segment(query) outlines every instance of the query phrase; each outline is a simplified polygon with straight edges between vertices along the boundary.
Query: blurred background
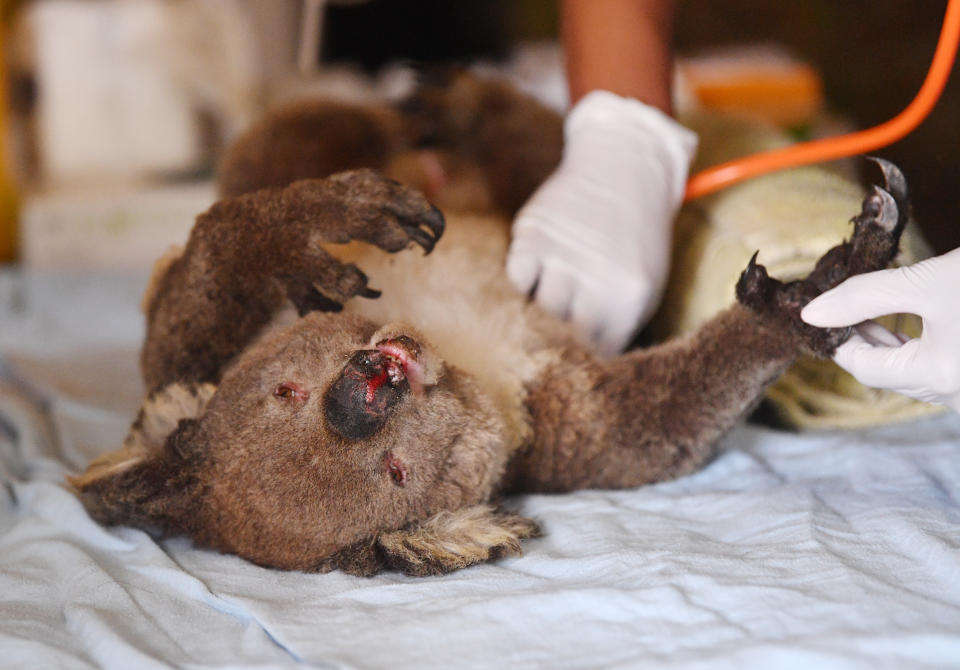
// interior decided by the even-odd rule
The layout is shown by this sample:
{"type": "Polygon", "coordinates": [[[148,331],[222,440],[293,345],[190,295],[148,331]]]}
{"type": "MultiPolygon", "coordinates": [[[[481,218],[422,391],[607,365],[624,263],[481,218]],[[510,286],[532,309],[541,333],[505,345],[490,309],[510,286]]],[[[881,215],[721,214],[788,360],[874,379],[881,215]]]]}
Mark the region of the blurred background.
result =
{"type": "MultiPolygon", "coordinates": [[[[1,65],[0,70],[0,259],[42,269],[147,268],[168,244],[183,241],[195,215],[213,201],[212,170],[221,149],[262,111],[284,100],[323,93],[354,99],[399,95],[410,83],[410,73],[397,65],[409,62],[482,62],[507,73],[559,108],[564,104],[560,55],[556,48],[557,8],[552,0],[365,1],[270,0],[0,0],[1,65]]],[[[679,108],[704,107],[750,116],[786,128],[799,139],[872,126],[891,118],[907,105],[921,85],[935,47],[946,2],[905,3],[900,0],[727,0],[680,0],[676,34],[679,108]]],[[[913,135],[878,153],[900,164],[912,183],[917,221],[938,253],[960,245],[960,220],[954,208],[960,186],[960,83],[955,73],[935,111],[913,135]]]]}

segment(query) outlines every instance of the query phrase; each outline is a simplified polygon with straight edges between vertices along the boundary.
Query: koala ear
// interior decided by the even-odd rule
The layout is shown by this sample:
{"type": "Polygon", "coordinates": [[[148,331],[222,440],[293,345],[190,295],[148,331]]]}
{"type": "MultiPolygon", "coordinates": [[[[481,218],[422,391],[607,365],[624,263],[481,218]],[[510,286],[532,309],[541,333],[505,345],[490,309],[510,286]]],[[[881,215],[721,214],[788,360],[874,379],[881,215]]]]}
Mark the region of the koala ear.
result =
{"type": "Polygon", "coordinates": [[[376,542],[384,567],[417,576],[443,574],[478,563],[502,557],[522,554],[520,540],[541,535],[537,522],[527,518],[497,510],[490,506],[477,505],[450,512],[443,512],[408,528],[381,534],[376,542]]]}
{"type": "Polygon", "coordinates": [[[128,443],[124,448],[104,455],[92,462],[83,474],[73,477],[68,477],[68,481],[92,517],[101,523],[109,525],[122,524],[153,530],[165,531],[175,525],[181,528],[191,520],[199,486],[197,479],[198,442],[201,438],[200,424],[195,419],[182,419],[160,448],[150,449],[140,443],[128,443]]]}

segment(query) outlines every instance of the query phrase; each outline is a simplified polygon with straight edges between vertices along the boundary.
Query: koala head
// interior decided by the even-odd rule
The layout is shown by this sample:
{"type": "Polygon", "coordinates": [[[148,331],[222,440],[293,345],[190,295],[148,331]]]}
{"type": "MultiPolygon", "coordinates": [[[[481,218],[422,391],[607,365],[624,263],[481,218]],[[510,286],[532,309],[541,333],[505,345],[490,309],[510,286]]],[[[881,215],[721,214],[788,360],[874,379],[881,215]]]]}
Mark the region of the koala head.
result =
{"type": "Polygon", "coordinates": [[[198,544],[237,554],[262,565],[289,569],[322,570],[337,568],[368,575],[388,566],[416,574],[444,572],[517,549],[519,539],[537,533],[534,522],[494,510],[486,504],[505,467],[504,425],[491,403],[469,376],[443,364],[420,334],[403,324],[378,328],[358,317],[314,313],[259,341],[233,363],[196,417],[181,419],[165,438],[154,439],[143,426],[154,420],[149,401],[121,453],[95,463],[73,482],[90,512],[101,522],[126,524],[189,535],[198,544]]]}

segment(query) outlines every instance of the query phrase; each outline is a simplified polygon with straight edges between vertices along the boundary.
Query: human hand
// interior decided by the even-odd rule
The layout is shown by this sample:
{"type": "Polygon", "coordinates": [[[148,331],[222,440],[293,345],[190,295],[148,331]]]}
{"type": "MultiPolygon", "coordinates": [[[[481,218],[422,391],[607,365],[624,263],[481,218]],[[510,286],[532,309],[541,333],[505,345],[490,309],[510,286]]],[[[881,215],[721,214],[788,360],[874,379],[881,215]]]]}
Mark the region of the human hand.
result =
{"type": "Polygon", "coordinates": [[[665,287],[669,265],[673,220],[681,202],[688,170],[697,144],[696,135],[653,107],[603,91],[596,91],[583,98],[569,114],[564,126],[565,145],[562,163],[519,212],[513,227],[513,238],[507,260],[507,275],[518,290],[527,294],[534,289],[536,302],[546,311],[573,322],[606,356],[618,353],[655,310],[665,287]]]}
{"type": "Polygon", "coordinates": [[[908,266],[854,276],[809,303],[800,314],[803,320],[815,326],[836,327],[860,324],[849,340],[837,349],[833,360],[866,385],[889,389],[920,400],[941,404],[960,412],[960,298],[956,295],[960,284],[960,248],[945,254],[908,266]],[[912,339],[889,331],[868,319],[892,313],[913,313],[923,318],[923,330],[920,337],[912,339]]]}

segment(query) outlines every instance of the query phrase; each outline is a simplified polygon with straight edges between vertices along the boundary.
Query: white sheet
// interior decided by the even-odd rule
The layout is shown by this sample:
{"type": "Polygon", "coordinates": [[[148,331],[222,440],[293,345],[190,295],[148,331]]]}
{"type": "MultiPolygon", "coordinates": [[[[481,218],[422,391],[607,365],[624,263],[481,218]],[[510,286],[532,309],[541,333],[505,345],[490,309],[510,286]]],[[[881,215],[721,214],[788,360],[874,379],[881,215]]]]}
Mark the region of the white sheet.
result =
{"type": "Polygon", "coordinates": [[[62,278],[0,274],[0,574],[0,667],[23,668],[341,668],[557,668],[636,667],[699,668],[960,667],[960,417],[954,415],[907,425],[854,432],[790,434],[759,427],[739,428],[725,440],[721,455],[703,471],[678,481],[629,491],[522,497],[512,502],[520,511],[541,521],[547,536],[525,543],[526,555],[436,578],[411,578],[389,573],[370,579],[273,571],[191,546],[180,538],[157,543],[139,530],[96,526],[61,484],[64,472],[79,469],[93,453],[117,447],[141,398],[135,356],[143,329],[136,307],[144,278],[62,278]]]}

